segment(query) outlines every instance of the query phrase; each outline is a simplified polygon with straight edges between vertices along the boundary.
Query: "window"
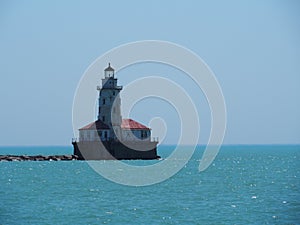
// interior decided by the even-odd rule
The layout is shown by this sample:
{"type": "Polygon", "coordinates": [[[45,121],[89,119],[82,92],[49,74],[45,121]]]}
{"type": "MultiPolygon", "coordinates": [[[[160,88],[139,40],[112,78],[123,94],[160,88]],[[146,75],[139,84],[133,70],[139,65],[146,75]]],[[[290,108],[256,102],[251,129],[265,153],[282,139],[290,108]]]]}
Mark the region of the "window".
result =
{"type": "Polygon", "coordinates": [[[105,116],[102,116],[102,121],[105,122],[105,116]]]}
{"type": "Polygon", "coordinates": [[[105,98],[103,98],[102,103],[104,106],[105,104],[105,98]]]}
{"type": "Polygon", "coordinates": [[[113,91],[113,96],[115,96],[115,91],[113,91]]]}

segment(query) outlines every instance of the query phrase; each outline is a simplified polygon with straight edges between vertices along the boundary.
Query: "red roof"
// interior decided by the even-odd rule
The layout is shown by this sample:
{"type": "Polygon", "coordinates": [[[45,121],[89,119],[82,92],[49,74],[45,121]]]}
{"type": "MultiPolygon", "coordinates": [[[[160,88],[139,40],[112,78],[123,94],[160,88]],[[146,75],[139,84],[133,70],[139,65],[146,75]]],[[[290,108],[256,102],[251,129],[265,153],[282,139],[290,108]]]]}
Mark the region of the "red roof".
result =
{"type": "Polygon", "coordinates": [[[98,121],[95,121],[79,129],[80,130],[94,130],[105,129],[109,129],[109,126],[104,123],[100,120],[96,120],[98,121]]]}
{"type": "Polygon", "coordinates": [[[149,130],[151,129],[138,122],[134,120],[130,119],[123,119],[122,121],[121,128],[124,129],[145,129],[149,130]]]}
{"type": "MultiPolygon", "coordinates": [[[[149,130],[151,129],[142,124],[134,120],[130,119],[123,119],[122,121],[121,128],[124,129],[136,129],[149,130]]],[[[104,123],[100,120],[95,121],[79,129],[80,130],[94,130],[105,129],[109,129],[109,126],[104,123]]]]}

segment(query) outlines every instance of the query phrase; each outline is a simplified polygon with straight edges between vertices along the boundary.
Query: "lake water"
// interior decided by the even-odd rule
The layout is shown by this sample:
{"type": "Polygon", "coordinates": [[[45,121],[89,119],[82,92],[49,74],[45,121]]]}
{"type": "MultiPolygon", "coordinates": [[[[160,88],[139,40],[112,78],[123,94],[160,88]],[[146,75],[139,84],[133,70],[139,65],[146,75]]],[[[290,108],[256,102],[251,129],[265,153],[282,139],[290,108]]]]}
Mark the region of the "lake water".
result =
{"type": "MultiPolygon", "coordinates": [[[[212,165],[202,173],[198,172],[199,161],[203,152],[203,147],[199,146],[191,159],[185,167],[174,176],[161,183],[149,186],[141,187],[124,186],[107,180],[97,173],[85,161],[48,161],[0,162],[0,224],[165,224],[300,224],[300,145],[281,146],[223,146],[212,165]]],[[[0,154],[24,154],[33,155],[72,154],[72,147],[0,147],[0,154]]],[[[173,146],[160,146],[158,152],[164,158],[173,150],[173,146]]],[[[132,161],[130,163],[139,165],[150,162],[132,161]]]]}

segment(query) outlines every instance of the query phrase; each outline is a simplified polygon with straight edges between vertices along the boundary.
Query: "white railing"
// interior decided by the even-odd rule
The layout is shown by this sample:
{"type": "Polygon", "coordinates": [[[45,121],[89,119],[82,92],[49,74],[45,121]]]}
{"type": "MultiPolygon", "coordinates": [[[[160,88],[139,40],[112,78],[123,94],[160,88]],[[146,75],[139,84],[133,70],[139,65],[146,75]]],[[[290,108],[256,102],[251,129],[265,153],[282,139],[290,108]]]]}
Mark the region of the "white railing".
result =
{"type": "MultiPolygon", "coordinates": [[[[110,138],[96,138],[92,140],[88,138],[72,138],[72,143],[74,142],[95,141],[109,141],[113,139],[110,138]]],[[[121,141],[137,141],[141,142],[140,141],[144,142],[151,141],[151,139],[150,138],[140,139],[137,138],[136,140],[129,139],[127,140],[122,138],[121,141]]],[[[152,142],[159,142],[159,137],[152,137],[152,142]]]]}
{"type": "Polygon", "coordinates": [[[152,137],[152,141],[155,142],[159,142],[159,137],[152,137]]]}

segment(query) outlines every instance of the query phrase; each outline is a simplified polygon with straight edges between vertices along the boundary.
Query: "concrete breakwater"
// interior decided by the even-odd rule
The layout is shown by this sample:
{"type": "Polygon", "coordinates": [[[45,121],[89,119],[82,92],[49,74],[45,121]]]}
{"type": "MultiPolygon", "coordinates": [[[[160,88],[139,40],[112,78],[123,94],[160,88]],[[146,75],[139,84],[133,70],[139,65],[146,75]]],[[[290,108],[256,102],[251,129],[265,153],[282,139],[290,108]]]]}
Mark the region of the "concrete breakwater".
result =
{"type": "Polygon", "coordinates": [[[75,155],[53,155],[49,156],[37,155],[32,156],[24,155],[0,155],[0,161],[66,161],[77,160],[79,156],[75,155]]]}

